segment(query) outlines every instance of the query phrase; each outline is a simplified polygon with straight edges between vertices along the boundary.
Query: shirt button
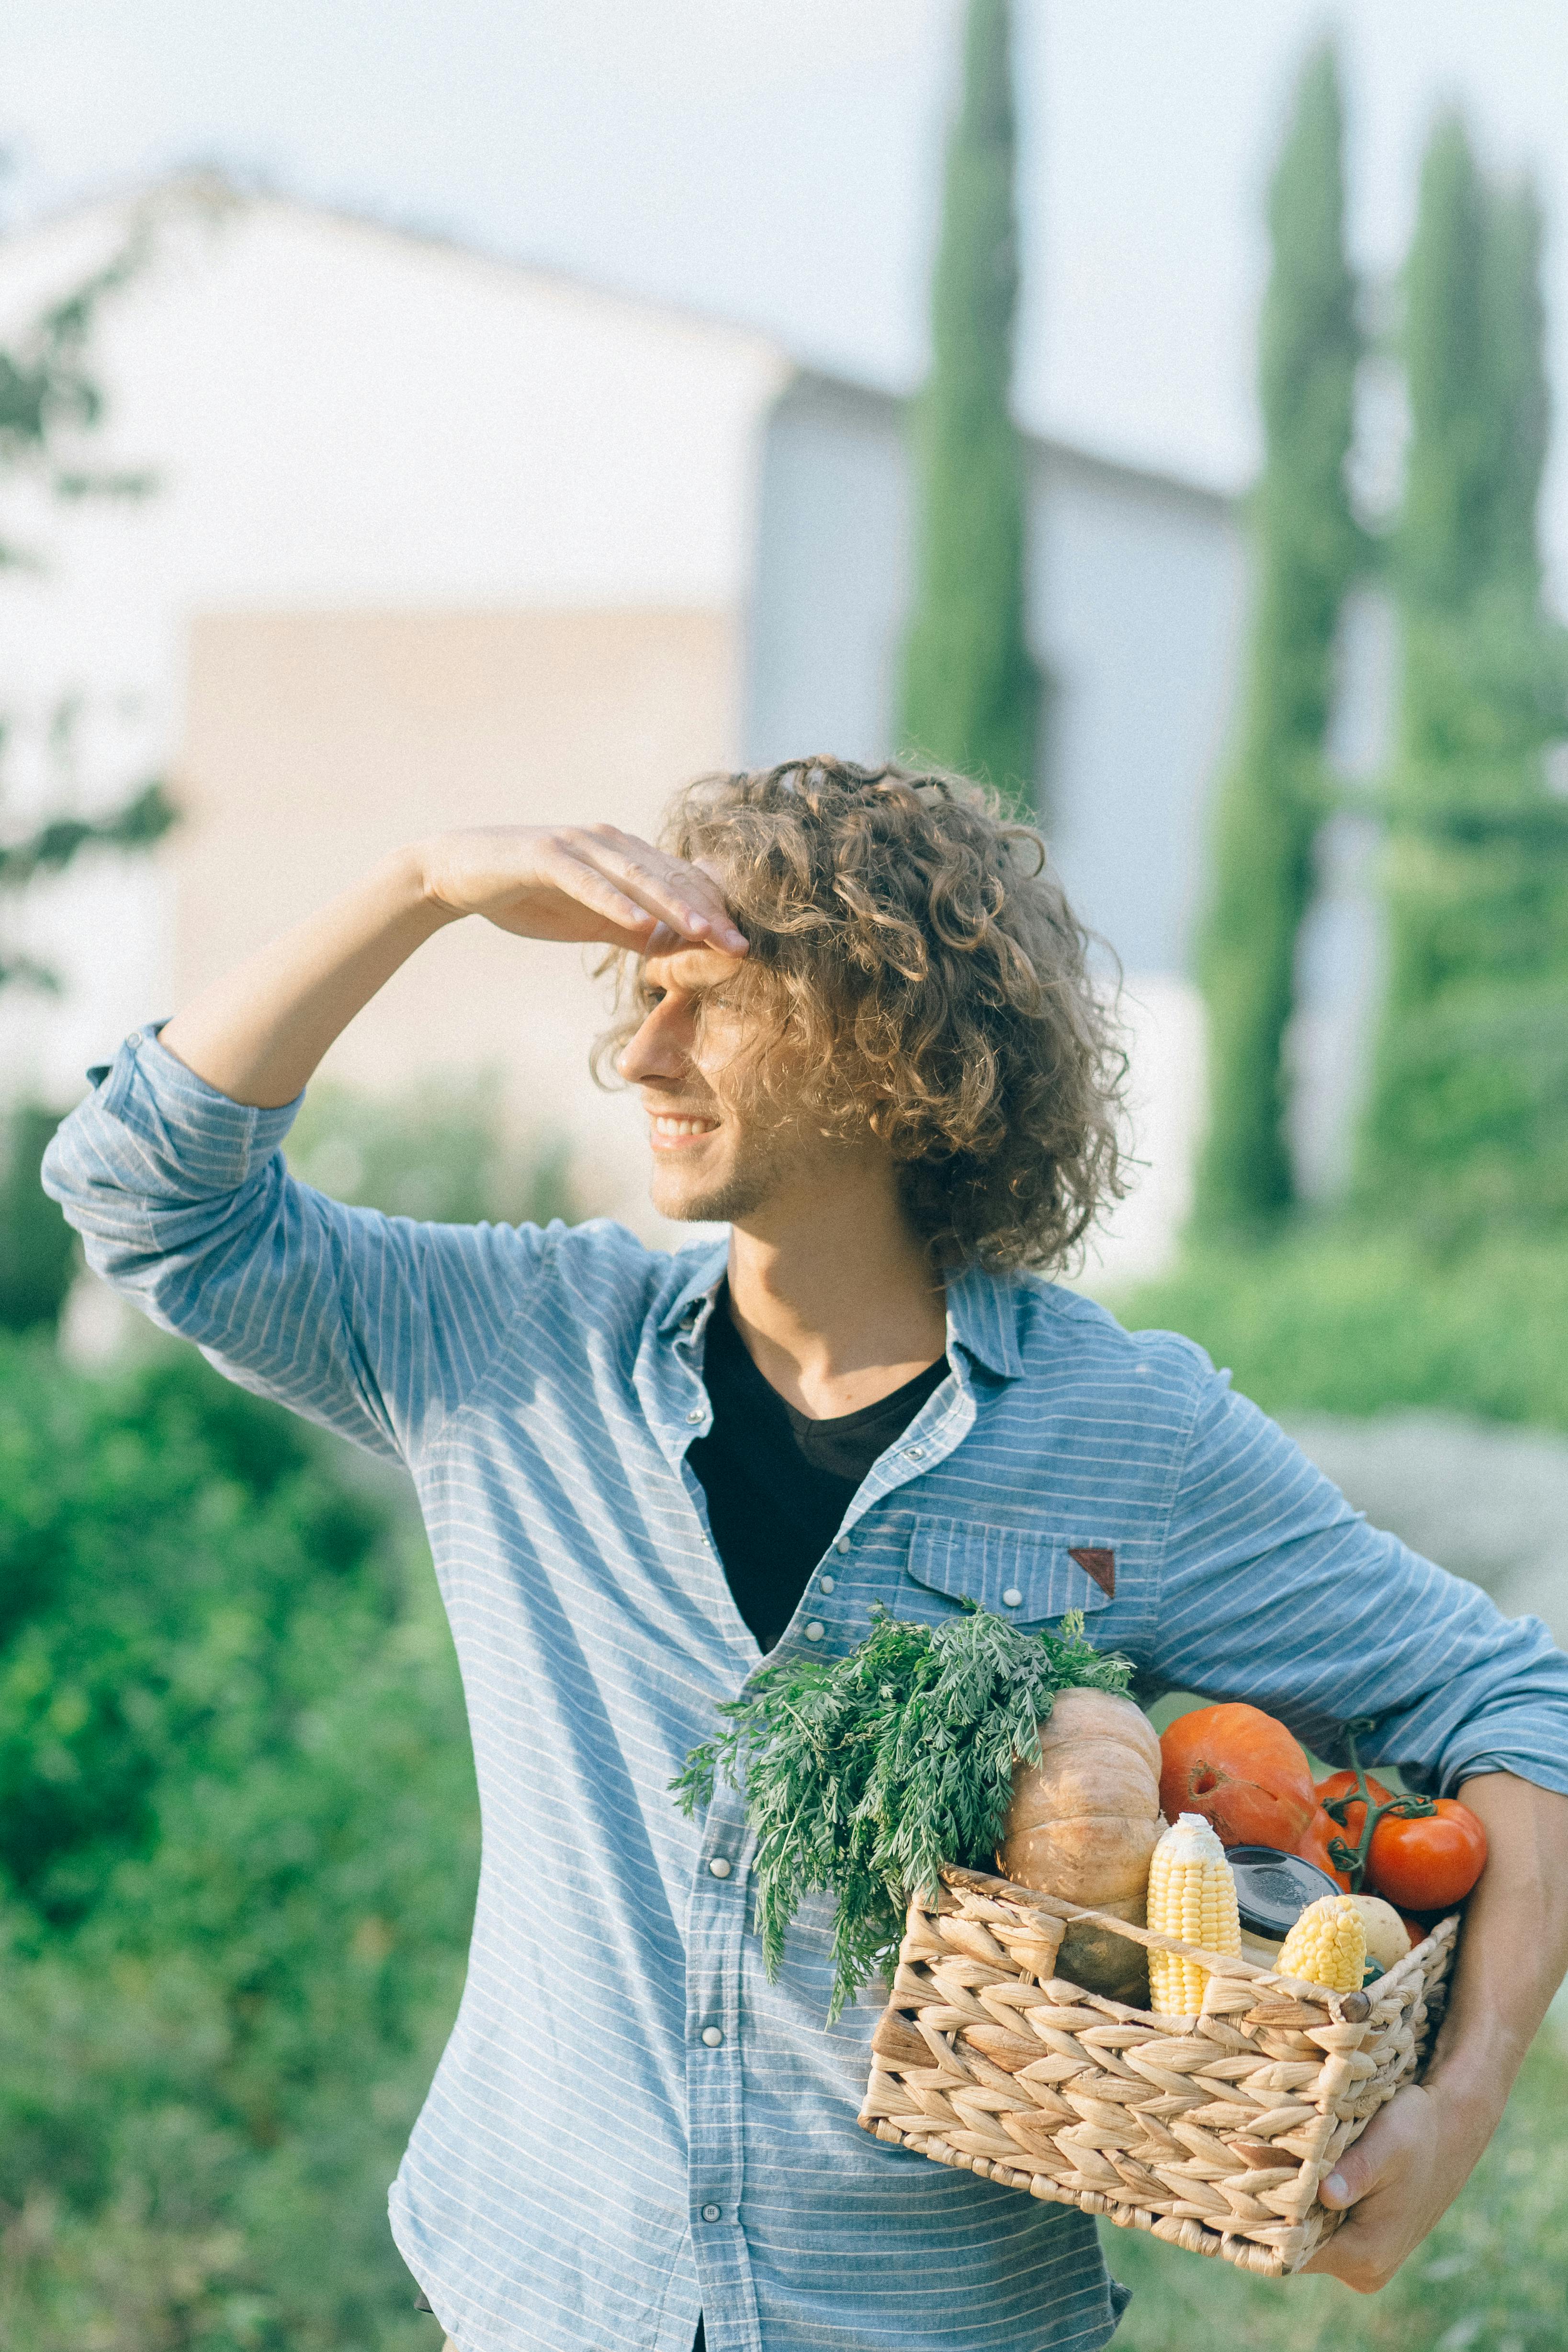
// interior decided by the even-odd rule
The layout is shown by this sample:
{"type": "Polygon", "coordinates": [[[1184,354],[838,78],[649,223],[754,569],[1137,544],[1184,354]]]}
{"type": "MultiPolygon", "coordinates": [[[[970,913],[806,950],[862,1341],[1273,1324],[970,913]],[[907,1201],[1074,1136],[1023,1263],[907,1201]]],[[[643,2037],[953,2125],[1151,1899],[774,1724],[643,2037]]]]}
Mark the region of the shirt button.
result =
{"type": "Polygon", "coordinates": [[[705,1417],[704,1409],[700,1407],[695,1407],[688,1411],[686,1417],[688,1423],[695,1424],[701,1423],[705,1417]]]}
{"type": "Polygon", "coordinates": [[[925,1450],[924,1445],[916,1444],[910,1446],[907,1450],[907,1458],[913,1461],[923,1459],[925,1450]]]}
{"type": "Polygon", "coordinates": [[[1017,1587],[1009,1587],[1001,1595],[1005,1607],[1013,1608],[1020,1605],[1022,1597],[1021,1592],[1017,1587]]]}
{"type": "Polygon", "coordinates": [[[717,2222],[721,2217],[721,2208],[716,2204],[709,2203],[703,2206],[701,2210],[703,2221],[710,2223],[717,2222]]]}
{"type": "Polygon", "coordinates": [[[830,1595],[835,1591],[835,1579],[830,1575],[822,1575],[820,1580],[820,1591],[826,1595],[830,1595]]]}
{"type": "Polygon", "coordinates": [[[804,1632],[807,1642],[819,1643],[823,1639],[825,1629],[821,1621],[811,1621],[805,1625],[804,1632]]]}
{"type": "Polygon", "coordinates": [[[835,1541],[834,1549],[841,1555],[847,1555],[851,1549],[851,1539],[846,1536],[841,1536],[835,1541]]]}
{"type": "Polygon", "coordinates": [[[722,2030],[715,2026],[710,2026],[703,2030],[701,2039],[705,2046],[711,2048],[720,2047],[724,2039],[722,2030]]]}
{"type": "Polygon", "coordinates": [[[128,1046],[133,1049],[139,1047],[143,1041],[142,1033],[139,1030],[134,1030],[130,1033],[125,1041],[128,1046]]]}
{"type": "Polygon", "coordinates": [[[732,1864],[726,1856],[718,1855],[712,1858],[707,1865],[710,1874],[720,1880],[729,1877],[732,1871],[732,1864]]]}

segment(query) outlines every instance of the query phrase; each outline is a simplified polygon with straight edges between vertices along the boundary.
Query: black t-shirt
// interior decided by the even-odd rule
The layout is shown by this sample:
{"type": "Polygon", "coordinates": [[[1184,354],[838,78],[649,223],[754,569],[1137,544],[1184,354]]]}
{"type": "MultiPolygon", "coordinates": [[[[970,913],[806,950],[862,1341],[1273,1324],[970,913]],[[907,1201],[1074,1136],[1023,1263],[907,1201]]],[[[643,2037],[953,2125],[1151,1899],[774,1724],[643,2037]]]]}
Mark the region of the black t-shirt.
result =
{"type": "Polygon", "coordinates": [[[705,1377],[715,1415],[711,1432],[692,1444],[688,1457],[706,1496],[711,1529],[737,1608],[765,1653],[776,1645],[864,1476],[877,1458],[899,1437],[948,1373],[945,1357],[892,1393],[854,1413],[814,1421],[789,1405],[758,1370],[730,1318],[726,1290],[716,1299],[706,1338],[705,1377]]]}

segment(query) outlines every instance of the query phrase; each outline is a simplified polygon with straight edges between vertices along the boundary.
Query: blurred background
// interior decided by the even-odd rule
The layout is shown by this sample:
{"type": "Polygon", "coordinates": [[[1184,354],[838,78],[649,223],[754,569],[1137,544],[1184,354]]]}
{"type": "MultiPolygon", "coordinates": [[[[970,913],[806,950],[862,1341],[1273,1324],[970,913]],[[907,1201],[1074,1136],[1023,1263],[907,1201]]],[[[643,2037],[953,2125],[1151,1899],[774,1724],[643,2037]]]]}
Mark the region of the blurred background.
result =
{"type": "MultiPolygon", "coordinates": [[[[985,776],[1042,830],[1126,1012],[1135,1187],[1073,1276],[1124,1316],[1198,1338],[1380,1524],[1568,1633],[1568,538],[1554,392],[1568,377],[1568,17],[1549,0],[1385,0],[1361,9],[1145,0],[506,0],[18,2],[0,52],[0,2342],[30,2352],[412,2352],[438,2341],[385,2234],[383,2195],[457,2000],[477,1844],[461,1696],[404,1491],[125,1321],[36,1185],[42,1142],[119,1039],[405,838],[450,822],[609,818],[642,833],[690,774],[812,751],[924,754],[985,776]]],[[[632,1108],[584,1075],[603,1002],[584,959],[465,930],[443,934],[333,1049],[288,1148],[323,1190],[423,1217],[620,1215],[656,1244],[632,1108]]],[[[1223,2340],[1262,2352],[1562,2352],[1568,2257],[1567,2057],[1549,2024],[1482,2170],[1427,2246],[1370,2302],[1318,2281],[1273,2285],[1111,2231],[1132,2352],[1223,2340]]]]}

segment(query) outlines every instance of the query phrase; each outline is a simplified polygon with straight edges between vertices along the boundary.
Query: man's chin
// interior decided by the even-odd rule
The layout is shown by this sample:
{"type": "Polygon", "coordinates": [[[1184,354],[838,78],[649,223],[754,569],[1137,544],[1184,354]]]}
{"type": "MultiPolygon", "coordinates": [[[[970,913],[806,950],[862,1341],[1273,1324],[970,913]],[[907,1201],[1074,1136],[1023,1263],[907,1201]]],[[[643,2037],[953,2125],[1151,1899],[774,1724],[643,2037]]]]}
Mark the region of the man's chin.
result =
{"type": "Polygon", "coordinates": [[[651,1204],[660,1215],[673,1222],[703,1223],[727,1221],[730,1212],[721,1204],[727,1188],[691,1186],[678,1183],[661,1182],[655,1179],[650,1189],[651,1204]]]}
{"type": "Polygon", "coordinates": [[[703,1181],[695,1176],[654,1164],[650,1185],[651,1204],[659,1214],[674,1222],[729,1223],[756,1211],[767,1195],[768,1184],[731,1172],[726,1179],[703,1181]]]}

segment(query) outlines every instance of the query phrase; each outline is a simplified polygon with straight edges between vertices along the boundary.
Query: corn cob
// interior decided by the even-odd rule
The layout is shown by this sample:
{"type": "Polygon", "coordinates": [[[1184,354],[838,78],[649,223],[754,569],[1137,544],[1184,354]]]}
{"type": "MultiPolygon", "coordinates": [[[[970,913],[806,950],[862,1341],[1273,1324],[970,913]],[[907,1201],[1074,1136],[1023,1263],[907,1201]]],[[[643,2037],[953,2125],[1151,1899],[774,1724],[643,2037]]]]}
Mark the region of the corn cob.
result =
{"type": "Polygon", "coordinates": [[[1354,1899],[1342,1895],[1326,1895],[1312,1903],[1301,1913],[1288,1934],[1276,1964],[1277,1973],[1300,1978],[1339,1992],[1359,1990],[1363,1983],[1366,1955],[1365,1927],[1354,1899]]]}
{"type": "MultiPolygon", "coordinates": [[[[1146,1916],[1148,1927],[1219,1954],[1239,1954],[1241,1947],[1235,1883],[1218,1837],[1200,1814],[1183,1814],[1156,1843],[1150,1867],[1146,1916]]],[[[1208,1971],[1179,1954],[1150,1950],[1149,1967],[1152,2009],[1167,2016],[1196,2016],[1200,2011],[1208,1971]]]]}

